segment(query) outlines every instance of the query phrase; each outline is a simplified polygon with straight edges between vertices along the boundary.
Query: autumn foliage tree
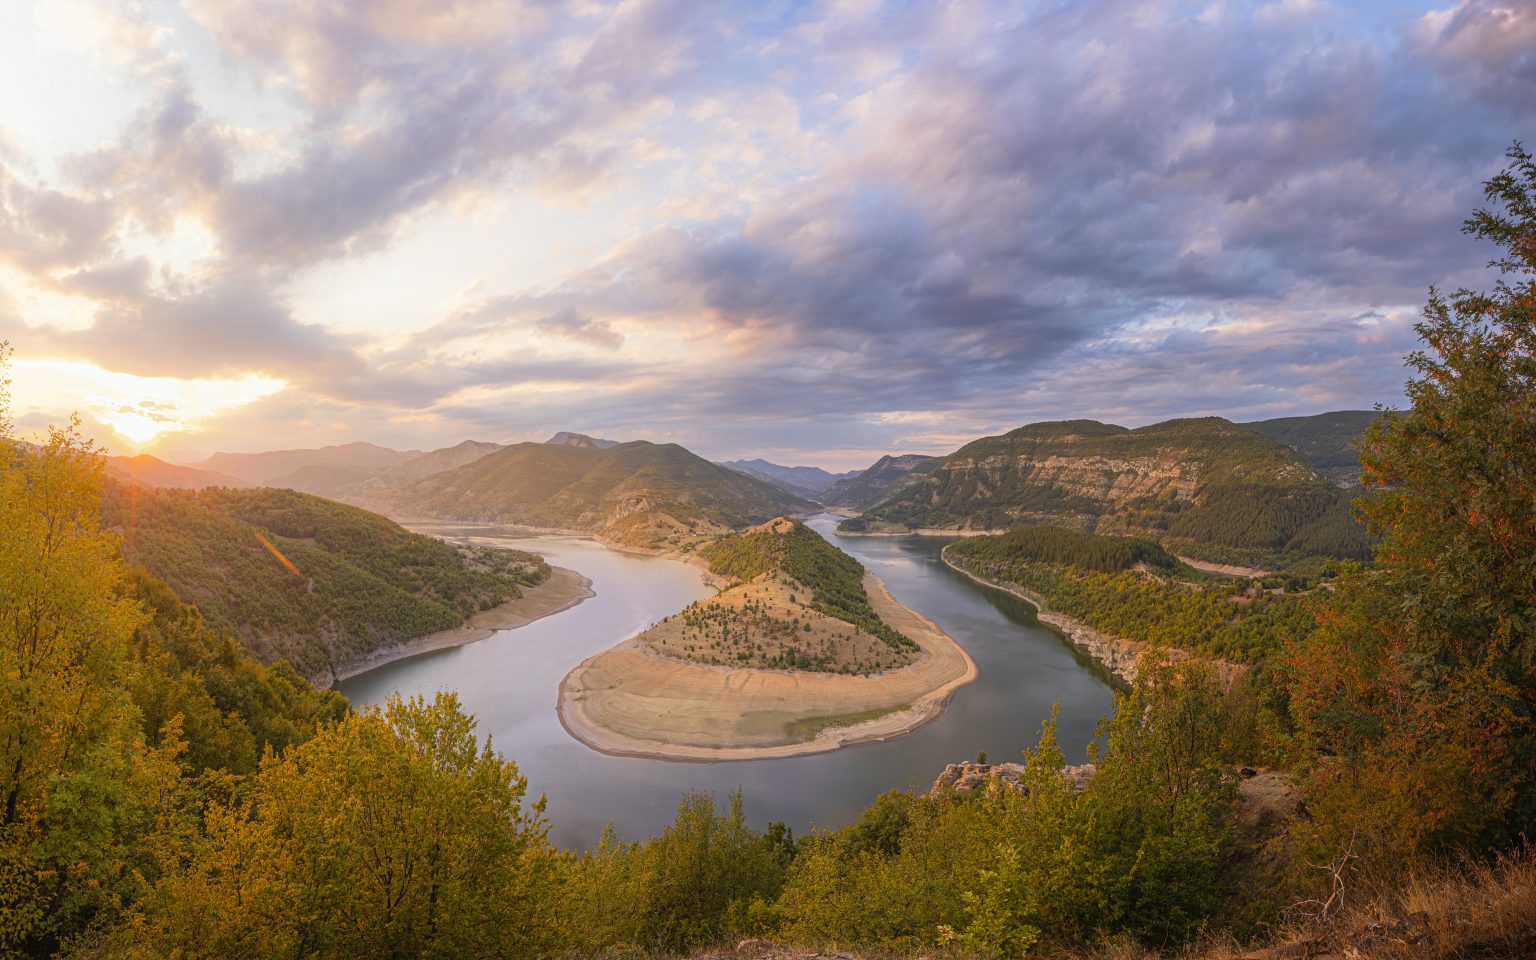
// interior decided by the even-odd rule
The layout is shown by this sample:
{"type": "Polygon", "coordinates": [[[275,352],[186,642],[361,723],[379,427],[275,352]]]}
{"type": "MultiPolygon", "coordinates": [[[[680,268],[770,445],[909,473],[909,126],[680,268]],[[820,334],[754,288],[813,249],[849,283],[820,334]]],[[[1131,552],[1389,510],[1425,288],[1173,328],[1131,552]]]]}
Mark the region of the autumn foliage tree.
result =
{"type": "Polygon", "coordinates": [[[0,342],[0,679],[0,956],[42,952],[106,917],[142,890],[157,858],[152,849],[162,804],[173,800],[180,771],[173,759],[183,746],[173,723],[159,752],[146,749],[136,711],[123,683],[129,672],[129,639],[142,619],[139,607],[120,593],[124,573],[115,538],[98,523],[103,468],[99,454],[78,434],[75,424],[53,429],[41,445],[24,445],[13,436],[4,377],[8,348],[0,342]]]}
{"type": "Polygon", "coordinates": [[[1358,505],[1370,527],[1382,537],[1375,568],[1342,580],[1317,633],[1294,657],[1292,695],[1299,729],[1314,760],[1310,781],[1317,826],[1337,846],[1353,835],[1387,860],[1416,859],[1438,848],[1493,845],[1536,826],[1536,747],[1531,718],[1536,705],[1536,160],[1517,143],[1508,153],[1508,167],[1484,185],[1488,206],[1466,221],[1463,231],[1500,247],[1490,266],[1499,276],[1489,292],[1461,289],[1448,297],[1433,289],[1418,330],[1424,348],[1409,356],[1408,411],[1377,419],[1362,442],[1363,479],[1371,492],[1358,505]]]}

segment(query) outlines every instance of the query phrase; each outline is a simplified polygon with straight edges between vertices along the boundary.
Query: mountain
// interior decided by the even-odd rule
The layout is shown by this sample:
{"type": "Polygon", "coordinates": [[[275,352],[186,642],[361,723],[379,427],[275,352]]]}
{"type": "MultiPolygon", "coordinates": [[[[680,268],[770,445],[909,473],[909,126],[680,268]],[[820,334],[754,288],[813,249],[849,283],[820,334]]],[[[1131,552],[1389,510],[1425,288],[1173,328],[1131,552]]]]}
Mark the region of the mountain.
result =
{"type": "Polygon", "coordinates": [[[604,449],[619,445],[621,441],[594,438],[587,435],[573,432],[561,431],[545,441],[546,444],[572,446],[585,448],[604,449]]]}
{"type": "Polygon", "coordinates": [[[779,487],[792,494],[809,499],[818,499],[820,494],[836,482],[858,476],[861,471],[856,470],[840,474],[834,474],[817,467],[795,466],[784,466],[760,459],[719,462],[721,466],[744,473],[779,487]]]}
{"type": "Polygon", "coordinates": [[[509,446],[461,467],[415,483],[400,492],[394,508],[395,515],[514,524],[589,532],[611,542],[640,549],[669,549],[757,523],[780,514],[808,511],[815,505],[757,479],[711,463],[676,445],[636,441],[603,447],[526,443],[509,446]]]}
{"type": "Polygon", "coordinates": [[[1034,423],[1001,436],[975,440],[948,457],[928,474],[839,528],[844,532],[900,532],[913,529],[991,530],[1032,523],[1048,523],[1100,533],[1140,533],[1201,545],[1257,550],[1288,550],[1329,555],[1360,556],[1369,551],[1365,533],[1352,519],[1346,496],[1294,451],[1280,443],[1219,418],[1173,420],[1133,430],[1088,420],[1034,423]]]}
{"type": "Polygon", "coordinates": [[[866,509],[929,474],[943,462],[943,457],[913,454],[883,456],[870,467],[833,484],[823,491],[822,502],[830,506],[843,506],[858,509],[866,509]]]}
{"type": "Polygon", "coordinates": [[[1358,445],[1368,425],[1381,414],[1375,411],[1336,411],[1312,416],[1281,418],[1238,424],[1291,448],[1322,474],[1340,486],[1358,486],[1360,481],[1358,445]]]}
{"type": "Polygon", "coordinates": [[[174,488],[197,489],[213,486],[239,488],[249,486],[246,482],[238,478],[212,471],[172,464],[147,454],[141,454],[133,457],[121,456],[110,456],[106,458],[106,469],[109,476],[128,484],[154,488],[174,488]]]}
{"type": "Polygon", "coordinates": [[[400,490],[417,481],[472,463],[480,458],[503,448],[503,444],[466,440],[454,446],[435,450],[395,466],[371,472],[366,477],[339,490],[336,498],[371,510],[389,512],[400,490]]]}
{"type": "Polygon", "coordinates": [[[358,464],[317,464],[305,465],[292,472],[264,481],[259,485],[294,490],[334,500],[341,500],[381,469],[358,464]]]}
{"type": "Polygon", "coordinates": [[[360,443],[306,450],[290,450],[251,454],[217,454],[206,463],[216,461],[253,479],[226,484],[237,486],[255,485],[285,488],[375,509],[387,509],[394,490],[416,481],[469,463],[503,447],[499,444],[467,440],[456,445],[424,453],[417,451],[396,451],[366,443],[360,443]]]}
{"type": "Polygon", "coordinates": [[[423,451],[398,451],[365,442],[355,442],[312,449],[295,449],[254,453],[217,453],[199,464],[197,468],[228,474],[254,485],[274,485],[276,481],[298,474],[297,481],[313,485],[336,482],[349,471],[361,469],[352,476],[366,476],[366,471],[389,468],[406,462],[422,455],[423,451]],[[317,471],[297,473],[311,467],[326,468],[337,472],[328,475],[317,471]]]}
{"type": "Polygon", "coordinates": [[[138,490],[130,497],[125,487],[113,484],[104,505],[105,522],[123,533],[125,557],[167,584],[183,602],[195,605],[211,624],[238,634],[262,662],[285,659],[322,686],[349,664],[378,648],[460,625],[471,614],[520,596],[520,587],[540,582],[549,572],[539,557],[519,552],[457,547],[407,531],[388,519],[357,508],[286,489],[138,490]]]}

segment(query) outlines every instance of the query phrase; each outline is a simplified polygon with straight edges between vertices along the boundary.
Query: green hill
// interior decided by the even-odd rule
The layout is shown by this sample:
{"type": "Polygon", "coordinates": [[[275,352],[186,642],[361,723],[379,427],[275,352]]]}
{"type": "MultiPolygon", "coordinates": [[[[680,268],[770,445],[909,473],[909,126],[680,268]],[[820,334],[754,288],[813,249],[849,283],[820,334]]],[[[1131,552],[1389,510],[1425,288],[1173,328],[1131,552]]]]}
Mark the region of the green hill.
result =
{"type": "Polygon", "coordinates": [[[734,580],[736,584],[710,600],[697,602],[647,631],[646,640],[662,654],[712,664],[864,674],[906,665],[919,648],[915,642],[885,623],[873,607],[863,584],[865,571],[862,564],[798,521],[781,517],[747,531],[723,538],[699,550],[714,574],[734,580]]]}
{"type": "Polygon", "coordinates": [[[1322,474],[1340,486],[1349,487],[1358,485],[1360,476],[1358,445],[1367,426],[1380,414],[1375,411],[1337,411],[1311,416],[1280,418],[1240,424],[1244,427],[1290,447],[1322,474]]]}
{"type": "Polygon", "coordinates": [[[602,448],[526,443],[509,446],[465,466],[426,479],[403,490],[392,508],[396,515],[559,528],[593,533],[610,542],[639,549],[667,549],[688,545],[783,514],[813,510],[814,505],[762,481],[704,460],[678,445],[636,441],[602,448]]]}
{"type": "Polygon", "coordinates": [[[1219,418],[1172,420],[1134,430],[1086,420],[1039,423],[967,444],[923,477],[842,526],[845,532],[897,532],[920,528],[991,530],[1026,524],[1049,523],[1097,533],[1132,533],[1176,540],[1186,545],[1257,551],[1296,550],[1338,556],[1368,556],[1368,539],[1350,515],[1346,496],[1287,446],[1219,418]]]}
{"type": "Polygon", "coordinates": [[[381,646],[457,626],[471,614],[521,596],[519,587],[540,582],[549,572],[538,556],[510,551],[459,548],[405,530],[391,521],[358,508],[285,489],[144,490],[112,487],[103,508],[108,524],[122,530],[126,557],[169,585],[182,601],[195,605],[213,626],[237,633],[263,662],[287,659],[302,673],[324,683],[347,664],[381,646]]]}

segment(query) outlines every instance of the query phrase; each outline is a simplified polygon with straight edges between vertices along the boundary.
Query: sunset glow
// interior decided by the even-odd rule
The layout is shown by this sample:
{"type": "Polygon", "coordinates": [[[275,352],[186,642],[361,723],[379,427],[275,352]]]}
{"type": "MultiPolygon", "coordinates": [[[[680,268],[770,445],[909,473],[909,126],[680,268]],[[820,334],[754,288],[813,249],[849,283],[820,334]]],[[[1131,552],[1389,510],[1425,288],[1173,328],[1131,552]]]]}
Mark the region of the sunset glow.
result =
{"type": "Polygon", "coordinates": [[[229,379],[182,379],[170,377],[145,377],[111,371],[85,362],[16,359],[12,373],[14,395],[27,401],[32,409],[57,409],[77,411],[85,418],[108,427],[140,449],[170,433],[196,434],[209,417],[249,404],[284,387],[282,380],[252,375],[229,379]]]}

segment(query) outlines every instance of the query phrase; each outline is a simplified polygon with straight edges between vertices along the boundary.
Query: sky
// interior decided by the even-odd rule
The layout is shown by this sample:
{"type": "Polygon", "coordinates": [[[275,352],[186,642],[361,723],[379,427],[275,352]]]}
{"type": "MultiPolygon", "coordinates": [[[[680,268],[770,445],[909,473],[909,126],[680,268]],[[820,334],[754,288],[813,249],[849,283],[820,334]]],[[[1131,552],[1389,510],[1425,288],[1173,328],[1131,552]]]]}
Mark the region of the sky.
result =
{"type": "Polygon", "coordinates": [[[194,462],[207,454],[369,441],[402,449],[543,439],[558,430],[683,444],[705,456],[857,468],[888,452],[938,452],[1036,420],[1086,417],[1133,426],[1186,415],[1250,420],[1398,403],[1428,287],[1487,286],[1488,251],[1459,232],[1513,140],[1536,138],[1536,3],[1532,0],[817,2],[378,0],[8,0],[0,5],[0,338],[11,342],[11,396],[19,430],[35,431],[72,413],[110,450],[194,462]]]}

